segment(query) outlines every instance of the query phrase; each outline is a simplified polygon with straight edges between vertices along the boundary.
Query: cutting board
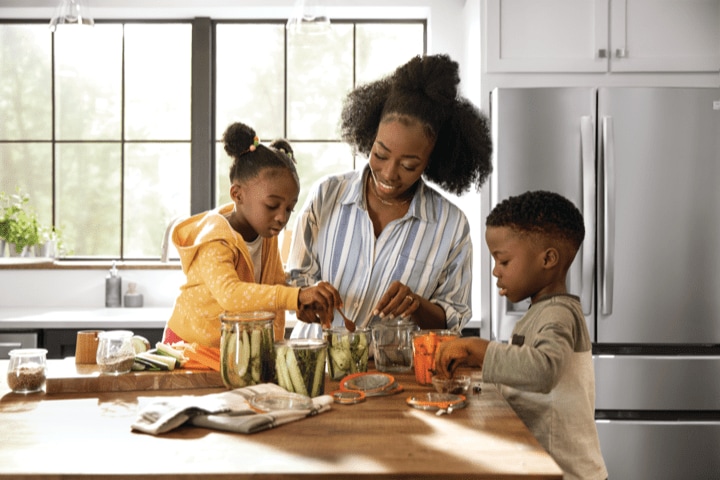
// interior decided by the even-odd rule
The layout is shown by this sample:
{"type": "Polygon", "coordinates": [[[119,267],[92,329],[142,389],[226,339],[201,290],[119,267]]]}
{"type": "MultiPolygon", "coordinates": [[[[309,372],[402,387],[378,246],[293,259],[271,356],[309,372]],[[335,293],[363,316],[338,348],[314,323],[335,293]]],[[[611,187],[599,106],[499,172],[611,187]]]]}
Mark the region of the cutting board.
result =
{"type": "Polygon", "coordinates": [[[97,365],[76,365],[74,356],[59,360],[47,360],[47,367],[46,394],[127,391],[167,390],[224,387],[220,373],[215,371],[176,369],[172,371],[132,371],[121,375],[103,374],[97,365]]]}

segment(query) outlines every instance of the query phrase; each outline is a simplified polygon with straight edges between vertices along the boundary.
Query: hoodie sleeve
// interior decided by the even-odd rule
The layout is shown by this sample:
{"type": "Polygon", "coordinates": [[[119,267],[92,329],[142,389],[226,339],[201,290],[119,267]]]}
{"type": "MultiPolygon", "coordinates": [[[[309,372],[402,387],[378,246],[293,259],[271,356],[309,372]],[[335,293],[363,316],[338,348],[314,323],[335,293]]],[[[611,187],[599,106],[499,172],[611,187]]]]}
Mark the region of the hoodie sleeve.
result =
{"type": "Polygon", "coordinates": [[[211,295],[223,309],[228,311],[275,310],[295,310],[297,306],[298,288],[289,287],[283,284],[270,285],[254,283],[252,273],[244,258],[239,254],[223,240],[215,240],[201,245],[197,251],[197,256],[193,262],[198,269],[198,274],[210,291],[211,295]],[[234,266],[237,260],[239,267],[234,266]]]}

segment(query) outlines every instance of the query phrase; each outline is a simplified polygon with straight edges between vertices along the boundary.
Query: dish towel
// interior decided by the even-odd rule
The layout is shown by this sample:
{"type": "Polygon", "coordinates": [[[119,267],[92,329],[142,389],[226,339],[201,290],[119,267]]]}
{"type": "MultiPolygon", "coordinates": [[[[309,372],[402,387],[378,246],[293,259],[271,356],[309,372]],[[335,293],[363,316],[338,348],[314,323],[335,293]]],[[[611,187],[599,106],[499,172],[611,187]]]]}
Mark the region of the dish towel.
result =
{"type": "Polygon", "coordinates": [[[225,392],[200,396],[187,395],[174,397],[139,397],[140,405],[138,415],[132,425],[132,429],[141,432],[156,435],[168,432],[186,423],[196,426],[218,430],[249,434],[269,429],[287,423],[319,414],[330,409],[333,399],[329,394],[312,398],[313,409],[295,409],[277,410],[265,413],[259,413],[251,408],[249,401],[253,396],[263,394],[287,394],[286,390],[275,384],[266,383],[235,389],[225,392]]]}

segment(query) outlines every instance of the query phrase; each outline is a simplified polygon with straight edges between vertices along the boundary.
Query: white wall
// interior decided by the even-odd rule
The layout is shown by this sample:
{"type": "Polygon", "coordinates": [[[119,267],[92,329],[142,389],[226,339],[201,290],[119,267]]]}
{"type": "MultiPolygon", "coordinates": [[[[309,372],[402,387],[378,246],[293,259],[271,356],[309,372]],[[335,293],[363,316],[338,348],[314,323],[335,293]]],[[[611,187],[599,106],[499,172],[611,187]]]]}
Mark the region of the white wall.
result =
{"type": "MultiPolygon", "coordinates": [[[[105,308],[105,278],[108,272],[103,269],[74,269],[28,269],[14,270],[0,269],[0,310],[6,308],[30,308],[34,309],[53,308],[105,308]]],[[[127,290],[128,283],[135,282],[139,293],[143,293],[143,307],[172,307],[185,278],[183,272],[179,269],[148,270],[144,269],[120,270],[123,296],[127,290]]]]}

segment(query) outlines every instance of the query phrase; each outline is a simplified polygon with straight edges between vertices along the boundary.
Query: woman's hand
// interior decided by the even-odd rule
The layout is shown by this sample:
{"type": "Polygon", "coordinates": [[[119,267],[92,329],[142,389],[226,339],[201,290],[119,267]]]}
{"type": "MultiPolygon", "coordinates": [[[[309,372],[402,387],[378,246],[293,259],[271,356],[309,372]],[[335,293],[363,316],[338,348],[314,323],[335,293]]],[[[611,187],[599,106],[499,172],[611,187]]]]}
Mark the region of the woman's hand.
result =
{"type": "Polygon", "coordinates": [[[411,291],[410,288],[398,281],[393,281],[374,309],[373,314],[383,318],[387,316],[407,318],[417,311],[420,306],[420,298],[411,291]]]}
{"type": "Polygon", "coordinates": [[[321,323],[323,328],[330,328],[334,315],[334,309],[343,305],[338,291],[330,283],[322,281],[313,286],[301,288],[298,298],[298,309],[296,313],[297,318],[307,323],[321,323]]]}
{"type": "Polygon", "coordinates": [[[438,374],[443,377],[452,378],[456,369],[461,365],[465,365],[473,367],[482,367],[486,350],[489,341],[478,337],[473,338],[472,337],[454,339],[439,343],[435,356],[435,367],[438,374]]]}

